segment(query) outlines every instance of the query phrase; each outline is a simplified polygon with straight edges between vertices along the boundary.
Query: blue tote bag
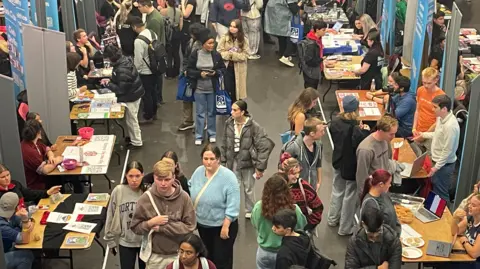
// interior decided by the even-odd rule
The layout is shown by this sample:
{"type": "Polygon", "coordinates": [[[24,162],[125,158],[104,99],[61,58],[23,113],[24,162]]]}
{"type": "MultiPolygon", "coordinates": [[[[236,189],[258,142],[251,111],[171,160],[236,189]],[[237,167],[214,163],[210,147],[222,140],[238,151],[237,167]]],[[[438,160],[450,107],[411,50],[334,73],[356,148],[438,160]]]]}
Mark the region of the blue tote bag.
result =
{"type": "Polygon", "coordinates": [[[223,115],[230,116],[231,112],[232,101],[231,98],[228,93],[224,90],[223,81],[223,76],[220,76],[218,86],[216,90],[216,115],[223,115]]]}
{"type": "Polygon", "coordinates": [[[302,21],[299,15],[294,15],[292,18],[291,24],[290,37],[291,41],[296,44],[302,40],[304,36],[304,26],[302,21]]]}
{"type": "Polygon", "coordinates": [[[194,97],[193,90],[189,81],[187,77],[182,73],[179,76],[178,82],[178,86],[177,91],[176,100],[181,100],[189,102],[193,102],[195,101],[194,97]]]}

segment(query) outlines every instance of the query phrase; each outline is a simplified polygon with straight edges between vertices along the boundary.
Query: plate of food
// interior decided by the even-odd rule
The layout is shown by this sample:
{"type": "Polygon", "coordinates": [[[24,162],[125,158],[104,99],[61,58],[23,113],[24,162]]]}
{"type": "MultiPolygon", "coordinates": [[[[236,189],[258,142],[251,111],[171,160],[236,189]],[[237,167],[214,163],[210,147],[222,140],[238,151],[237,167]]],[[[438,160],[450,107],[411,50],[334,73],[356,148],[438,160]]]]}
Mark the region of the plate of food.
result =
{"type": "Polygon", "coordinates": [[[419,237],[404,237],[406,238],[402,238],[402,242],[405,246],[410,247],[414,247],[418,248],[424,246],[425,243],[423,239],[419,237]]]}
{"type": "Polygon", "coordinates": [[[417,259],[421,257],[422,257],[423,253],[420,249],[413,247],[406,247],[402,249],[402,256],[408,259],[417,259]]]}

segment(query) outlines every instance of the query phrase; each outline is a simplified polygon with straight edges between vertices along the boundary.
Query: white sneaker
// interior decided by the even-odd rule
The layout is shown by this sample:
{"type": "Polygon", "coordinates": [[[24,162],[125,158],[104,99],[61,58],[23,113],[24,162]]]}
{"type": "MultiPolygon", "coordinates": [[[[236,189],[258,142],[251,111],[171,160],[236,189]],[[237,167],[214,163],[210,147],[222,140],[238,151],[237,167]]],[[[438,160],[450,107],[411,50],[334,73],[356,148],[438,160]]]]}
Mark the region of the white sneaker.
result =
{"type": "Polygon", "coordinates": [[[202,145],[202,140],[195,140],[195,145],[199,146],[202,145]]]}
{"type": "Polygon", "coordinates": [[[250,219],[251,217],[251,213],[247,212],[245,215],[246,220],[247,219],[250,219]]]}
{"type": "Polygon", "coordinates": [[[261,56],[256,54],[254,55],[249,55],[248,58],[250,60],[256,60],[261,58],[261,56]]]}
{"type": "Polygon", "coordinates": [[[294,67],[295,65],[287,58],[283,56],[278,60],[281,62],[286,65],[290,67],[294,67]]]}
{"type": "Polygon", "coordinates": [[[214,137],[210,137],[209,140],[210,143],[216,143],[216,138],[214,137]]]}

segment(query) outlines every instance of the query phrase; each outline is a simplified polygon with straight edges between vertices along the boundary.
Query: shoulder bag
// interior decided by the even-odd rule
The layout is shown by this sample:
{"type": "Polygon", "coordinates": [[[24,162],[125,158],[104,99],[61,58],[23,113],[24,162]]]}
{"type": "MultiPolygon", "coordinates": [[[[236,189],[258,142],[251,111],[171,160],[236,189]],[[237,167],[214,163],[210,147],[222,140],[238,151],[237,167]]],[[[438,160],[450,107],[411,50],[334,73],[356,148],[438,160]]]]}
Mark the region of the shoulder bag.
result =
{"type": "MultiPolygon", "coordinates": [[[[151,229],[148,234],[143,236],[141,244],[141,247],[139,255],[140,259],[146,263],[148,262],[152,253],[152,235],[154,231],[155,230],[151,229]]],[[[145,193],[149,196],[150,201],[157,214],[157,215],[161,215],[156,205],[153,200],[153,198],[149,190],[148,189],[145,193]]]]}

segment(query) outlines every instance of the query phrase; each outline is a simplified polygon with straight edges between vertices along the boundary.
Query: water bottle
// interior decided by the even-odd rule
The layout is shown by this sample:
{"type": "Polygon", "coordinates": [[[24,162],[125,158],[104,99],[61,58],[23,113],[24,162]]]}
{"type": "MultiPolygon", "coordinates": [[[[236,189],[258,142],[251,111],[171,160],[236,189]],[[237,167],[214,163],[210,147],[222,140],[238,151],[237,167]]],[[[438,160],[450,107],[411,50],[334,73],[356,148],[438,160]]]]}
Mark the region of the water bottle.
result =
{"type": "Polygon", "coordinates": [[[372,92],[376,91],[375,79],[372,79],[370,90],[372,92]]]}
{"type": "Polygon", "coordinates": [[[104,49],[104,42],[102,39],[100,47],[101,47],[101,48],[100,52],[103,53],[104,49]]]}
{"type": "Polygon", "coordinates": [[[95,71],[95,66],[93,60],[90,60],[89,67],[90,65],[90,71],[95,71]]]}
{"type": "Polygon", "coordinates": [[[333,6],[333,11],[336,12],[337,12],[337,3],[335,2],[333,6]]]}

